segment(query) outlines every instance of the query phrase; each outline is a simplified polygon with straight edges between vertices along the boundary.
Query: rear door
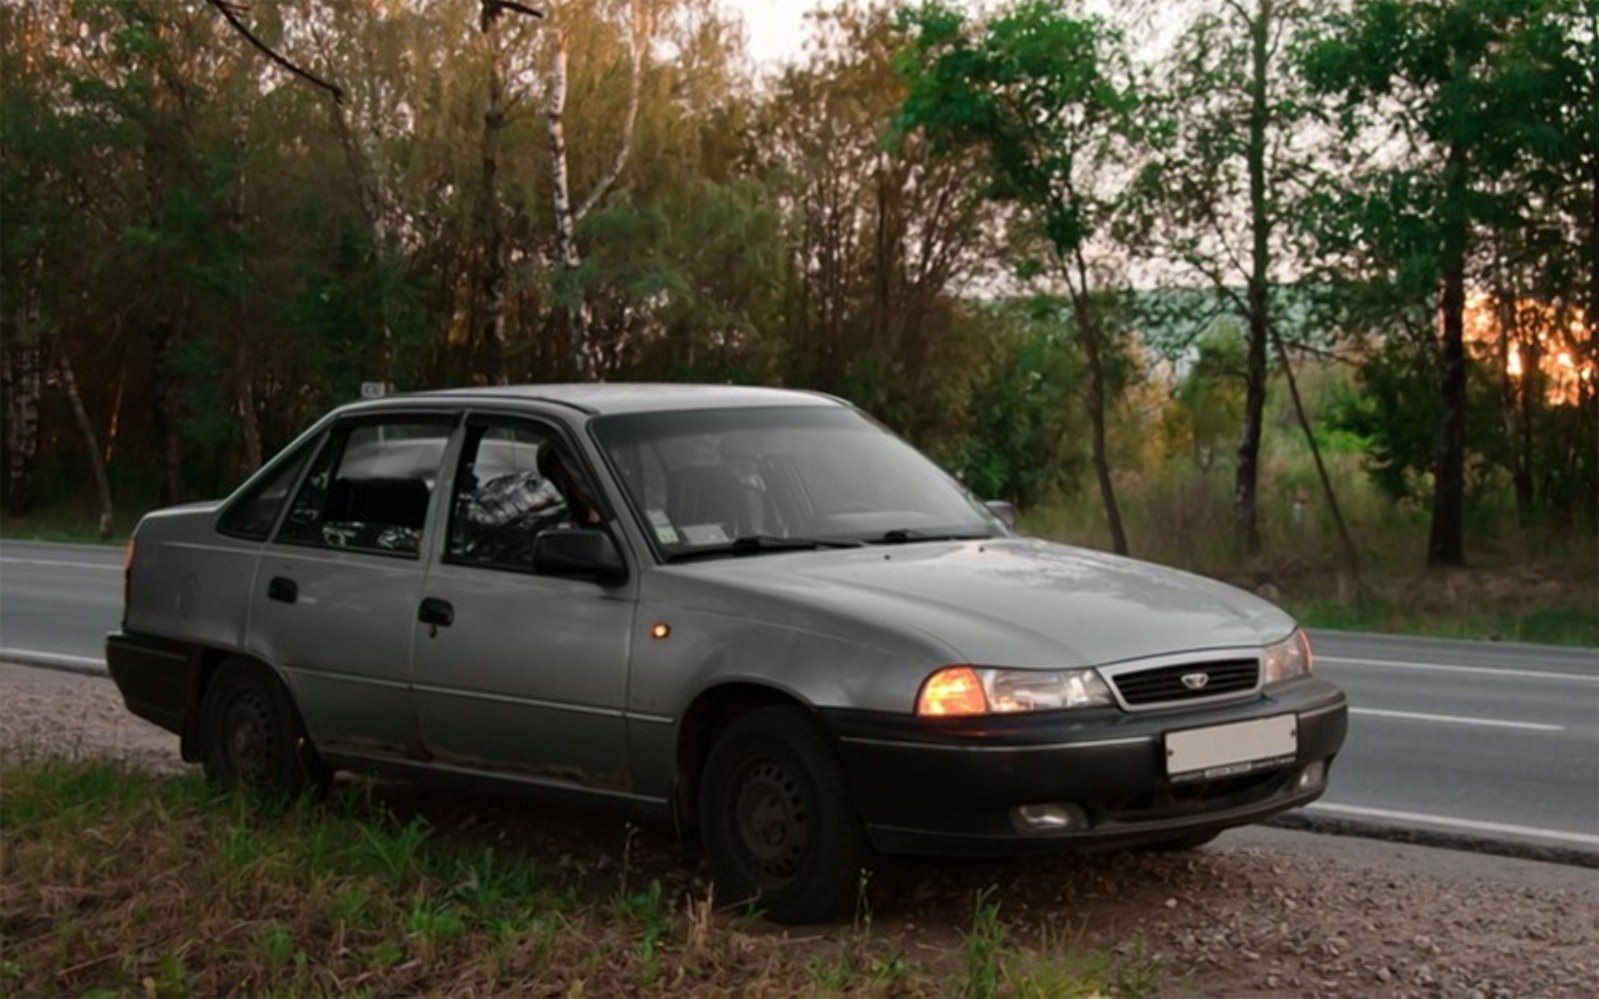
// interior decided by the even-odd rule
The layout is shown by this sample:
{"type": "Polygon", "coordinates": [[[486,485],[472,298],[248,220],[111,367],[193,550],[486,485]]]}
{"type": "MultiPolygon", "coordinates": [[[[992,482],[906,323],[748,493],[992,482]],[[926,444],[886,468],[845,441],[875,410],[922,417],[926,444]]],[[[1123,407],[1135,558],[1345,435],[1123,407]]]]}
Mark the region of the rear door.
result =
{"type": "Polygon", "coordinates": [[[614,792],[630,791],[624,716],[630,636],[635,601],[633,581],[615,584],[537,574],[530,561],[534,539],[549,528],[606,527],[611,515],[599,502],[590,476],[556,426],[530,418],[475,415],[468,418],[450,486],[449,506],[423,596],[449,624],[416,621],[412,675],[416,708],[428,754],[438,763],[614,792]]]}
{"type": "Polygon", "coordinates": [[[310,734],[324,752],[362,756],[415,755],[417,730],[407,676],[423,577],[423,537],[458,414],[419,413],[360,417],[334,425],[308,470],[272,542],[263,549],[254,582],[249,629],[250,648],[281,670],[294,692],[310,734]]]}

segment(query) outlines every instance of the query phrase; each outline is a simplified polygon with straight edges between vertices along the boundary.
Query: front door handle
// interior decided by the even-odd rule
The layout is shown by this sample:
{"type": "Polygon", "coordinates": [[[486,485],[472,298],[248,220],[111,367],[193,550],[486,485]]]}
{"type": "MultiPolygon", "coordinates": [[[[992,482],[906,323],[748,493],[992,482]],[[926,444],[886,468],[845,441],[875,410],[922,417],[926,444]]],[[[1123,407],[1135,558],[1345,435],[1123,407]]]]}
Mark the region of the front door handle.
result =
{"type": "Polygon", "coordinates": [[[419,608],[418,617],[419,621],[430,626],[430,636],[436,635],[438,627],[447,627],[453,624],[454,614],[453,605],[448,601],[438,598],[427,597],[423,599],[419,608]]]}
{"type": "Polygon", "coordinates": [[[298,590],[297,584],[294,580],[281,576],[275,576],[270,579],[267,591],[267,595],[270,600],[290,604],[297,602],[298,590]]]}

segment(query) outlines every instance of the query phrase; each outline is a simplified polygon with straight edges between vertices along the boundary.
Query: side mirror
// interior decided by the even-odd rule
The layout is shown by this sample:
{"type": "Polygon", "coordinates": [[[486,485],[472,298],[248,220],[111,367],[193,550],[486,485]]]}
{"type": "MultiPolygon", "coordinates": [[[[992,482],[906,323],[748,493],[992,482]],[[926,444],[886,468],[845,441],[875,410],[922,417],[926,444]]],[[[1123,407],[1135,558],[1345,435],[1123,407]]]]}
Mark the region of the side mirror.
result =
{"type": "Polygon", "coordinates": [[[986,501],[985,506],[1009,528],[1015,529],[1017,521],[1017,511],[1015,506],[1012,502],[997,500],[986,501]]]}
{"type": "Polygon", "coordinates": [[[561,529],[545,531],[535,540],[532,555],[533,567],[539,573],[556,576],[571,576],[591,578],[599,582],[614,583],[626,578],[626,565],[611,535],[603,530],[589,528],[585,529],[561,529]]]}

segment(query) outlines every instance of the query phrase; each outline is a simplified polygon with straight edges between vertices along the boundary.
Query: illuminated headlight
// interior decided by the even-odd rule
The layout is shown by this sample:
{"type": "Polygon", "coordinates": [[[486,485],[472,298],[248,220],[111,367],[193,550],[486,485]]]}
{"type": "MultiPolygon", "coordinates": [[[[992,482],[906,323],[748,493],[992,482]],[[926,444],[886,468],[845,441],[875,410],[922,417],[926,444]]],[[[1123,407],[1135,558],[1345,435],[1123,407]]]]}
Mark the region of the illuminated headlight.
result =
{"type": "Polygon", "coordinates": [[[1310,675],[1312,671],[1312,653],[1308,638],[1304,632],[1296,629],[1292,634],[1282,641],[1265,648],[1262,654],[1263,682],[1268,685],[1310,675]]]}
{"type": "Polygon", "coordinates": [[[916,706],[917,714],[925,716],[965,716],[1057,710],[1110,705],[1114,703],[1110,690],[1095,669],[1047,671],[982,668],[954,666],[937,671],[924,682],[916,706]]]}

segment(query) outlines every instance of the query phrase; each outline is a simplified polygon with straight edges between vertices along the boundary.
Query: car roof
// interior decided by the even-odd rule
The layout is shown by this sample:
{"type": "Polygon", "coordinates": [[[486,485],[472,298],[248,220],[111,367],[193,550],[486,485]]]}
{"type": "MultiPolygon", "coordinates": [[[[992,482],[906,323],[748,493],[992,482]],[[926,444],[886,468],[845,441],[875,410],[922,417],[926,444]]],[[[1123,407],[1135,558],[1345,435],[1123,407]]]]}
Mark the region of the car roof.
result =
{"type": "Polygon", "coordinates": [[[378,409],[420,401],[496,402],[501,403],[521,401],[552,403],[593,415],[681,410],[791,406],[837,406],[848,405],[835,397],[812,391],[751,386],[672,383],[557,383],[463,388],[396,395],[348,407],[352,409],[378,409]]]}

